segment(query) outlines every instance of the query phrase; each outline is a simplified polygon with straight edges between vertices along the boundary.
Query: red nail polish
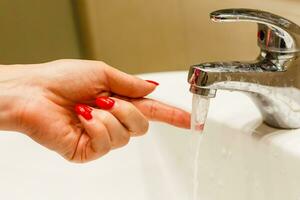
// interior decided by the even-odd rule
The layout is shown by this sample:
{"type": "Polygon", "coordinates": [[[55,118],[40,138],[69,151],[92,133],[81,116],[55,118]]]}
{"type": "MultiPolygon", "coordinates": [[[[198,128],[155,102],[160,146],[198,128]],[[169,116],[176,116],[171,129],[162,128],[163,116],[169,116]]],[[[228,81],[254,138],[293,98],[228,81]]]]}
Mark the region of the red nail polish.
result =
{"type": "Polygon", "coordinates": [[[81,104],[77,104],[75,107],[75,112],[79,115],[80,115],[86,119],[87,120],[91,120],[93,118],[91,112],[92,112],[92,108],[86,105],[81,104]]]}
{"type": "Polygon", "coordinates": [[[151,80],[145,80],[148,82],[153,84],[157,86],[160,84],[156,82],[151,80]]]}
{"type": "Polygon", "coordinates": [[[115,102],[114,100],[108,97],[104,96],[105,97],[98,97],[96,100],[96,105],[100,108],[105,110],[109,110],[110,109],[114,106],[115,102]]]}

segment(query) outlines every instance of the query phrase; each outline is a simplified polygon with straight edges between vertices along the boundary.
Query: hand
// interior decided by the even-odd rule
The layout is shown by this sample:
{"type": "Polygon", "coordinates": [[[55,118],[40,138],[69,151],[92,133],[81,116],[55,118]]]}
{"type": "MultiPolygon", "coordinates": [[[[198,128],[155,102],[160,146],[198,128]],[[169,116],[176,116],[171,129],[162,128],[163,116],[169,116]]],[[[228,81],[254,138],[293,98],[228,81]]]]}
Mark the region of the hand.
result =
{"type": "Polygon", "coordinates": [[[110,67],[103,62],[79,60],[60,60],[48,63],[24,66],[17,66],[13,68],[0,67],[0,111],[0,128],[23,132],[42,145],[57,152],[68,160],[75,162],[87,162],[101,157],[112,149],[118,148],[127,144],[131,136],[138,136],[146,133],[148,126],[148,119],[166,122],[182,128],[189,128],[190,116],[187,112],[150,99],[142,98],[154,90],[157,85],[124,73],[110,67]]]}

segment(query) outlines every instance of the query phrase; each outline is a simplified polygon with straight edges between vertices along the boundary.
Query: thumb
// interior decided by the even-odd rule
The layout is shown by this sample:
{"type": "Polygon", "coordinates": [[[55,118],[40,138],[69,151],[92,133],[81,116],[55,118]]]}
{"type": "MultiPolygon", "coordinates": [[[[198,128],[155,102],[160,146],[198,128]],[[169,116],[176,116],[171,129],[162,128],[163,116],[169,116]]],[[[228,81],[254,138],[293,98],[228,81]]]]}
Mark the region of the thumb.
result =
{"type": "Polygon", "coordinates": [[[144,97],[145,96],[151,93],[159,84],[153,81],[146,81],[132,75],[127,74],[111,67],[107,66],[105,69],[105,72],[109,89],[114,93],[118,95],[134,98],[144,97]]]}

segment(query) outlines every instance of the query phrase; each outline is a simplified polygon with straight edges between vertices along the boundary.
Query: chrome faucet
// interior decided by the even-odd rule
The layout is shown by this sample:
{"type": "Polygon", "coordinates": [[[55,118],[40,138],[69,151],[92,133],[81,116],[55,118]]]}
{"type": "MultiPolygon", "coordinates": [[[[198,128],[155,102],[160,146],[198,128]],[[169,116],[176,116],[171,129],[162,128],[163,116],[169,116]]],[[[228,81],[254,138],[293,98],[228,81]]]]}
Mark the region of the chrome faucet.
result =
{"type": "Polygon", "coordinates": [[[210,18],[215,22],[237,22],[241,21],[254,22],[258,23],[258,45],[261,51],[256,61],[248,62],[218,62],[204,63],[192,66],[189,71],[188,81],[191,85],[190,92],[209,97],[215,97],[217,89],[239,91],[247,92],[252,98],[262,113],[265,122],[271,126],[279,128],[300,128],[300,27],[294,23],[284,18],[274,14],[262,11],[249,9],[225,9],[211,13],[210,18]]]}

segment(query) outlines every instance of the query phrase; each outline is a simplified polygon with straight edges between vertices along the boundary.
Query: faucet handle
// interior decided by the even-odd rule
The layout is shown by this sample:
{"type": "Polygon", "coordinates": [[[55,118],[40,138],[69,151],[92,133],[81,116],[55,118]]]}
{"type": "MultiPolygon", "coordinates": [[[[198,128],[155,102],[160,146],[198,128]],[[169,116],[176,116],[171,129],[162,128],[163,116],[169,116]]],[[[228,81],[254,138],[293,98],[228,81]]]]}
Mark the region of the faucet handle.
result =
{"type": "Polygon", "coordinates": [[[262,50],[270,52],[285,53],[293,53],[300,52],[300,27],[294,23],[289,20],[277,15],[267,12],[258,10],[250,9],[225,9],[221,10],[215,11],[210,14],[210,18],[215,22],[237,22],[241,21],[254,22],[258,23],[258,45],[262,50]]]}

